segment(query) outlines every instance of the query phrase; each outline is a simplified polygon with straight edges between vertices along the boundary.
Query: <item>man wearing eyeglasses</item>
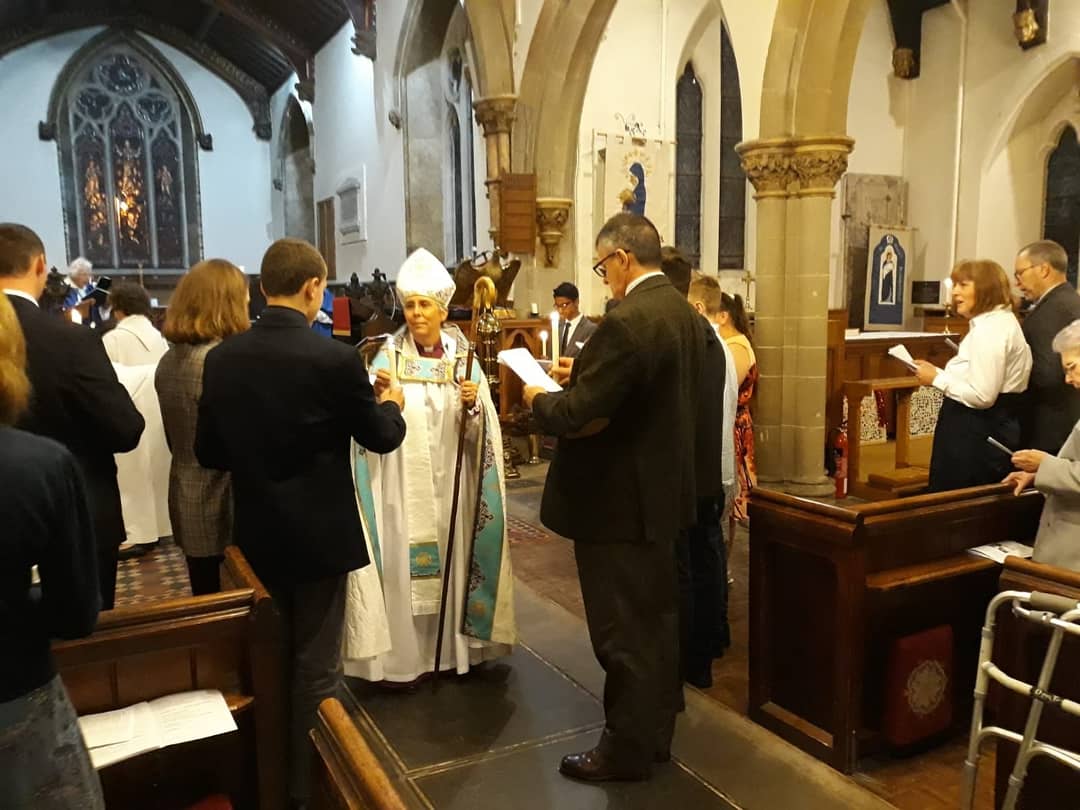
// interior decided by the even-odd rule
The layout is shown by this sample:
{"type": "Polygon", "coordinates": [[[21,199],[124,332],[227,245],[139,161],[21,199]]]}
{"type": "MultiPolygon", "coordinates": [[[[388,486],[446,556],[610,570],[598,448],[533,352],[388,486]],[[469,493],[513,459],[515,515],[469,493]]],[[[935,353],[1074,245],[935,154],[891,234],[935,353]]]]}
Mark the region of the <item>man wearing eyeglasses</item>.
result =
{"type": "Polygon", "coordinates": [[[1032,303],[1022,323],[1023,332],[1031,350],[1033,362],[1022,420],[1022,443],[1024,447],[1057,454],[1080,417],[1080,392],[1065,383],[1061,373],[1061,358],[1051,347],[1054,336],[1067,325],[1080,318],[1080,295],[1067,281],[1067,254],[1061,245],[1048,239],[1029,244],[1021,249],[1016,258],[1014,267],[1016,284],[1026,299],[1032,303]]]}
{"type": "Polygon", "coordinates": [[[584,344],[597,329],[597,325],[583,315],[580,310],[578,288],[570,282],[562,282],[553,291],[553,305],[560,317],[558,335],[552,336],[553,345],[559,345],[559,356],[571,359],[576,358],[584,344]]]}
{"type": "Polygon", "coordinates": [[[678,662],[678,616],[675,547],[680,531],[695,521],[695,424],[704,339],[696,314],[661,271],[660,236],[650,221],[641,216],[622,212],[605,223],[596,240],[596,271],[621,303],[607,315],[572,366],[566,390],[552,394],[531,386],[524,390],[525,401],[544,432],[560,437],[544,489],[540,517],[546,527],[573,540],[587,621],[594,651],[606,674],[604,696],[606,727],[595,749],[564,757],[559,770],[568,777],[589,781],[648,779],[654,762],[667,762],[681,690],[678,662]]]}

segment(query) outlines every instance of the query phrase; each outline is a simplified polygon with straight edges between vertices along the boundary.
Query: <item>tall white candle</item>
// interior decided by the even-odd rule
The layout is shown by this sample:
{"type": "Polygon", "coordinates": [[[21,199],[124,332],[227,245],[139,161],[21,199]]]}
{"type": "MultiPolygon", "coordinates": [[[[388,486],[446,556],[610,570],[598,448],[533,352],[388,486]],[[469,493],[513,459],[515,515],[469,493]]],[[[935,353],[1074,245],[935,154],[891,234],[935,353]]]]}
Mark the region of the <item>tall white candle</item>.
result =
{"type": "Polygon", "coordinates": [[[546,359],[547,355],[547,341],[549,336],[547,330],[542,330],[538,333],[542,343],[542,349],[541,353],[543,358],[546,359]]]}
{"type": "Polygon", "coordinates": [[[953,282],[951,278],[947,278],[943,281],[944,299],[943,303],[947,306],[950,306],[952,302],[951,297],[953,286],[953,282]]]}
{"type": "Polygon", "coordinates": [[[396,350],[392,336],[388,336],[386,343],[386,348],[389,359],[389,371],[391,386],[398,387],[396,350]]]}
{"type": "Polygon", "coordinates": [[[552,361],[553,366],[557,366],[559,361],[559,323],[560,317],[557,311],[552,311],[550,318],[551,325],[552,361]]]}

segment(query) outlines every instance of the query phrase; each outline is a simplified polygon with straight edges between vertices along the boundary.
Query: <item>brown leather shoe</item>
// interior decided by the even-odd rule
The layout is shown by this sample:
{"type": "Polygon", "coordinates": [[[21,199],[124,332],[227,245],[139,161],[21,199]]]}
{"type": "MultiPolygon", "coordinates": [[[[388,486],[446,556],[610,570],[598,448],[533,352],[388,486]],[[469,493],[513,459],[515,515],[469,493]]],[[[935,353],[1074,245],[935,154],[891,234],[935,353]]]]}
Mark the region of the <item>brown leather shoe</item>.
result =
{"type": "Polygon", "coordinates": [[[595,748],[588,751],[565,756],[560,763],[559,770],[562,775],[587,782],[620,781],[644,781],[649,779],[651,775],[648,768],[629,768],[610,761],[602,752],[600,748],[595,748]]]}

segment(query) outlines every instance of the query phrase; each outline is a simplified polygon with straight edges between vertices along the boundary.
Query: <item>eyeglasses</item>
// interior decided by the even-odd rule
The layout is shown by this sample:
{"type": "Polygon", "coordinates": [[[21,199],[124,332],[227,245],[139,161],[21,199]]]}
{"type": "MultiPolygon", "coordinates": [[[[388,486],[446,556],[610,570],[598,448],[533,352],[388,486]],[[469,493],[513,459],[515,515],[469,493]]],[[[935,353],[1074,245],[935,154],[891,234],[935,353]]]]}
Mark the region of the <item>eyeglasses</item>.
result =
{"type": "Polygon", "coordinates": [[[614,257],[619,253],[619,249],[617,249],[610,253],[595,264],[592,269],[595,274],[602,279],[606,279],[607,275],[607,271],[604,266],[607,261],[614,257]]]}
{"type": "Polygon", "coordinates": [[[554,308],[557,310],[562,310],[570,307],[575,302],[569,301],[561,303],[554,301],[554,308]]]}
{"type": "Polygon", "coordinates": [[[1017,268],[1014,273],[1014,277],[1018,280],[1022,277],[1024,273],[1041,265],[1030,264],[1024,267],[1017,268]]]}

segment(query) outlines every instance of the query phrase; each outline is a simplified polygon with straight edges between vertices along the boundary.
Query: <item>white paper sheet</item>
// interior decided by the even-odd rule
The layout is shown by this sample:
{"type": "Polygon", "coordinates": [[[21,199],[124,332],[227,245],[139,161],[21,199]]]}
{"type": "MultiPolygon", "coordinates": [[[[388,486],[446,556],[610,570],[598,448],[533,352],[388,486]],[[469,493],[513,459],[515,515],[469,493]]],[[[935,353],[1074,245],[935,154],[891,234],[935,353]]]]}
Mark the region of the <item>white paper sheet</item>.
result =
{"type": "Polygon", "coordinates": [[[95,748],[130,741],[134,735],[134,715],[132,706],[122,709],[79,717],[78,722],[87,748],[95,748]]]}
{"type": "Polygon", "coordinates": [[[160,728],[163,747],[226,733],[238,729],[221,691],[201,690],[166,696],[150,702],[160,728]]]}
{"type": "Polygon", "coordinates": [[[992,543],[968,549],[970,553],[988,558],[1000,564],[1004,563],[1006,556],[1012,555],[1027,559],[1032,557],[1034,547],[1015,541],[1001,541],[1003,542],[992,543]]]}
{"type": "Polygon", "coordinates": [[[528,349],[522,348],[515,348],[498,352],[498,362],[510,368],[526,385],[543,387],[545,391],[555,393],[563,390],[561,386],[545,373],[528,349]]]}
{"type": "Polygon", "coordinates": [[[161,747],[161,737],[155,713],[148,703],[141,703],[118,711],[129,714],[132,725],[132,735],[128,740],[114,744],[95,747],[88,746],[92,764],[98,769],[136,756],[146,752],[156,750],[161,747]]]}
{"type": "Polygon", "coordinates": [[[889,349],[887,353],[891,356],[899,360],[914,372],[917,368],[914,359],[910,353],[903,344],[897,344],[889,349]]]}
{"type": "Polygon", "coordinates": [[[200,690],[162,697],[149,703],[145,702],[114,711],[79,718],[80,725],[95,768],[99,769],[144,753],[169,746],[235,731],[237,727],[223,695],[217,690],[200,690]]]}

